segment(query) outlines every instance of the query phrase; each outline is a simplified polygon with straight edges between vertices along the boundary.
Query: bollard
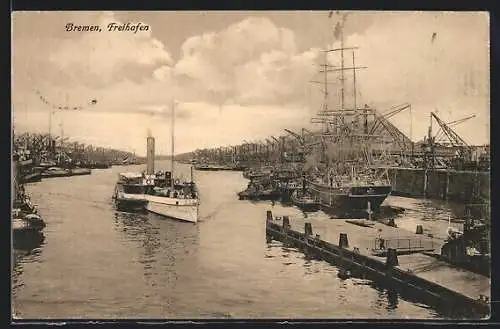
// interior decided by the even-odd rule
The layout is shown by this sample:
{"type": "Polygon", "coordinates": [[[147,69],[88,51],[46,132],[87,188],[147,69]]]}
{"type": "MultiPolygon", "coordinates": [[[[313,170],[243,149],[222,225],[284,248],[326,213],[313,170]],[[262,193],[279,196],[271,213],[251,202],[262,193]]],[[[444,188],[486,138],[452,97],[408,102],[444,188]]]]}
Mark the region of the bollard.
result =
{"type": "Polygon", "coordinates": [[[349,246],[348,241],[348,237],[346,233],[340,233],[339,238],[339,247],[342,248],[348,248],[349,246]]]}
{"type": "Polygon", "coordinates": [[[392,248],[388,248],[390,249],[387,249],[386,266],[387,268],[391,268],[399,265],[397,253],[397,250],[392,248]]]}
{"type": "Polygon", "coordinates": [[[423,226],[420,224],[418,224],[416,228],[416,234],[423,234],[423,226]]]}
{"type": "Polygon", "coordinates": [[[267,221],[272,221],[273,219],[272,211],[268,210],[266,213],[267,221]]]}
{"type": "Polygon", "coordinates": [[[289,217],[287,216],[283,216],[282,225],[283,228],[290,228],[290,226],[289,217]]]}
{"type": "Polygon", "coordinates": [[[312,231],[312,224],[310,222],[306,222],[305,224],[305,228],[304,229],[305,235],[312,236],[313,232],[312,231]]]}

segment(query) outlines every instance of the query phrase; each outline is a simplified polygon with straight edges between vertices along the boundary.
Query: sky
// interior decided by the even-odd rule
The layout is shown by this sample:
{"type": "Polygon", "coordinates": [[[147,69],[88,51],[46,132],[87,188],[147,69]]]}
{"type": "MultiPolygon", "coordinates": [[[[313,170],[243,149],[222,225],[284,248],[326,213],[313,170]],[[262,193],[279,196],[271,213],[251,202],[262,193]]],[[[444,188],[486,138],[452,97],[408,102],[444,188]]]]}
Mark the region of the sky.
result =
{"type": "MultiPolygon", "coordinates": [[[[320,108],[323,101],[322,86],[309,82],[323,78],[318,71],[324,60],[322,49],[339,48],[339,35],[334,33],[334,27],[344,17],[344,47],[355,47],[355,64],[366,68],[356,72],[356,102],[374,107],[382,112],[396,105],[410,103],[411,107],[390,120],[415,141],[422,139],[428,130],[430,112],[435,111],[446,123],[475,113],[476,117],[455,127],[456,131],[470,144],[489,144],[489,17],[485,12],[331,12],[325,11],[185,12],[15,12],[12,16],[12,110],[15,131],[46,132],[61,134],[75,141],[145,154],[147,133],[156,137],[157,153],[170,154],[172,113],[175,119],[175,154],[200,148],[233,145],[284,134],[285,128],[297,131],[302,127],[311,128],[310,120],[320,108]],[[148,26],[148,31],[107,31],[110,23],[148,26]],[[65,25],[100,25],[101,32],[67,31],[65,25]],[[50,104],[77,109],[52,111],[50,104]]],[[[329,107],[340,107],[339,74],[329,74],[329,107]]],[[[346,72],[345,105],[353,106],[352,72],[346,72]]],[[[331,52],[326,60],[332,65],[340,65],[338,52],[331,52]]],[[[345,51],[345,66],[352,66],[352,51],[345,51]]]]}

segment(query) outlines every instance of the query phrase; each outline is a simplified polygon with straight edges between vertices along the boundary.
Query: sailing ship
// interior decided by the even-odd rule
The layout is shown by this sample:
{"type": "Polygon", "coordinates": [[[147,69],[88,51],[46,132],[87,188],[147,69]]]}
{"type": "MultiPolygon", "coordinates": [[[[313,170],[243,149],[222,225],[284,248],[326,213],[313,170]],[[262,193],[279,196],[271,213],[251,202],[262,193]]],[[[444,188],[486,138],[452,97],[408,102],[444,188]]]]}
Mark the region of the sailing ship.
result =
{"type": "Polygon", "coordinates": [[[324,74],[324,81],[313,81],[323,84],[324,100],[317,118],[313,118],[312,123],[322,124],[322,130],[320,136],[320,154],[322,165],[317,165],[312,172],[309,172],[307,182],[313,198],[320,201],[323,210],[330,213],[353,214],[360,211],[370,213],[377,210],[392,190],[386,170],[378,171],[372,165],[372,156],[371,147],[379,136],[369,133],[368,124],[369,117],[375,117],[376,112],[366,105],[362,108],[358,107],[356,100],[356,71],[367,67],[356,67],[355,63],[354,50],[352,54],[352,67],[344,67],[344,51],[353,50],[358,47],[344,47],[342,32],[343,22],[337,24],[336,31],[340,31],[340,48],[324,50],[325,63],[320,71],[324,74]],[[340,72],[340,91],[341,101],[340,107],[332,109],[328,108],[328,72],[340,72]],[[349,109],[345,104],[345,70],[353,70],[353,106],[349,109]],[[328,53],[340,52],[340,68],[328,64],[328,53]]]}
{"type": "Polygon", "coordinates": [[[174,138],[175,116],[175,105],[173,101],[172,105],[171,132],[171,171],[163,173],[163,177],[155,177],[155,183],[153,188],[149,190],[145,197],[147,201],[146,205],[146,209],[150,212],[166,217],[194,223],[198,222],[199,214],[199,200],[197,187],[193,180],[193,168],[191,165],[191,177],[190,181],[182,181],[178,178],[174,179],[175,166],[174,157],[174,138]]]}

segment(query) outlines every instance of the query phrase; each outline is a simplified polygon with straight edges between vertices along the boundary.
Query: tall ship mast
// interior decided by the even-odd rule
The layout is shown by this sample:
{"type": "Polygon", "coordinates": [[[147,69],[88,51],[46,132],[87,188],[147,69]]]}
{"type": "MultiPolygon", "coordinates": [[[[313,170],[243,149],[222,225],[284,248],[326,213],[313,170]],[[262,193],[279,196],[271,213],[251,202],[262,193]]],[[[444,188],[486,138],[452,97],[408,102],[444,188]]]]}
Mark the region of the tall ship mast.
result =
{"type": "Polygon", "coordinates": [[[361,108],[357,105],[356,71],[367,67],[356,66],[354,50],[358,47],[344,47],[343,30],[344,19],[335,28],[336,34],[340,34],[340,48],[324,50],[324,62],[320,71],[323,75],[323,81],[312,81],[322,84],[324,96],[322,108],[311,122],[321,124],[320,142],[321,148],[320,152],[321,161],[308,176],[307,180],[311,193],[326,212],[340,214],[354,214],[360,212],[371,213],[378,210],[380,206],[391,192],[391,187],[386,170],[378,174],[372,165],[372,146],[377,140],[378,136],[369,133],[368,124],[375,115],[375,110],[365,105],[361,108]],[[330,110],[328,103],[328,86],[334,84],[328,81],[328,73],[340,73],[340,105],[330,110]],[[345,98],[346,84],[346,71],[352,71],[353,107],[346,106],[345,98]],[[328,57],[329,53],[340,53],[340,67],[328,65],[328,57]],[[352,51],[352,67],[346,67],[344,63],[346,51],[352,51]]]}

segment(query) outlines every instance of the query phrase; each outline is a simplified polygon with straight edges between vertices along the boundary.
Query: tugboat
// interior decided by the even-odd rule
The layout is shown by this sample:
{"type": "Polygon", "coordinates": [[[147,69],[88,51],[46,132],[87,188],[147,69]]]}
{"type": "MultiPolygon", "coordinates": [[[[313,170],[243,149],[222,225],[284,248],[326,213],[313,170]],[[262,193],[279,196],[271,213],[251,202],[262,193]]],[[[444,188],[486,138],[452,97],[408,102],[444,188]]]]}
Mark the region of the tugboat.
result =
{"type": "Polygon", "coordinates": [[[491,266],[490,241],[488,219],[479,220],[475,219],[471,216],[471,205],[466,206],[466,216],[462,231],[451,226],[451,222],[449,219],[449,226],[447,230],[447,238],[441,249],[441,258],[451,263],[462,267],[486,276],[490,276],[491,266]]]}
{"type": "Polygon", "coordinates": [[[255,200],[253,201],[266,200],[277,201],[281,196],[280,190],[274,186],[273,182],[268,179],[255,179],[250,181],[248,185],[246,190],[238,193],[239,200],[255,200]]]}

